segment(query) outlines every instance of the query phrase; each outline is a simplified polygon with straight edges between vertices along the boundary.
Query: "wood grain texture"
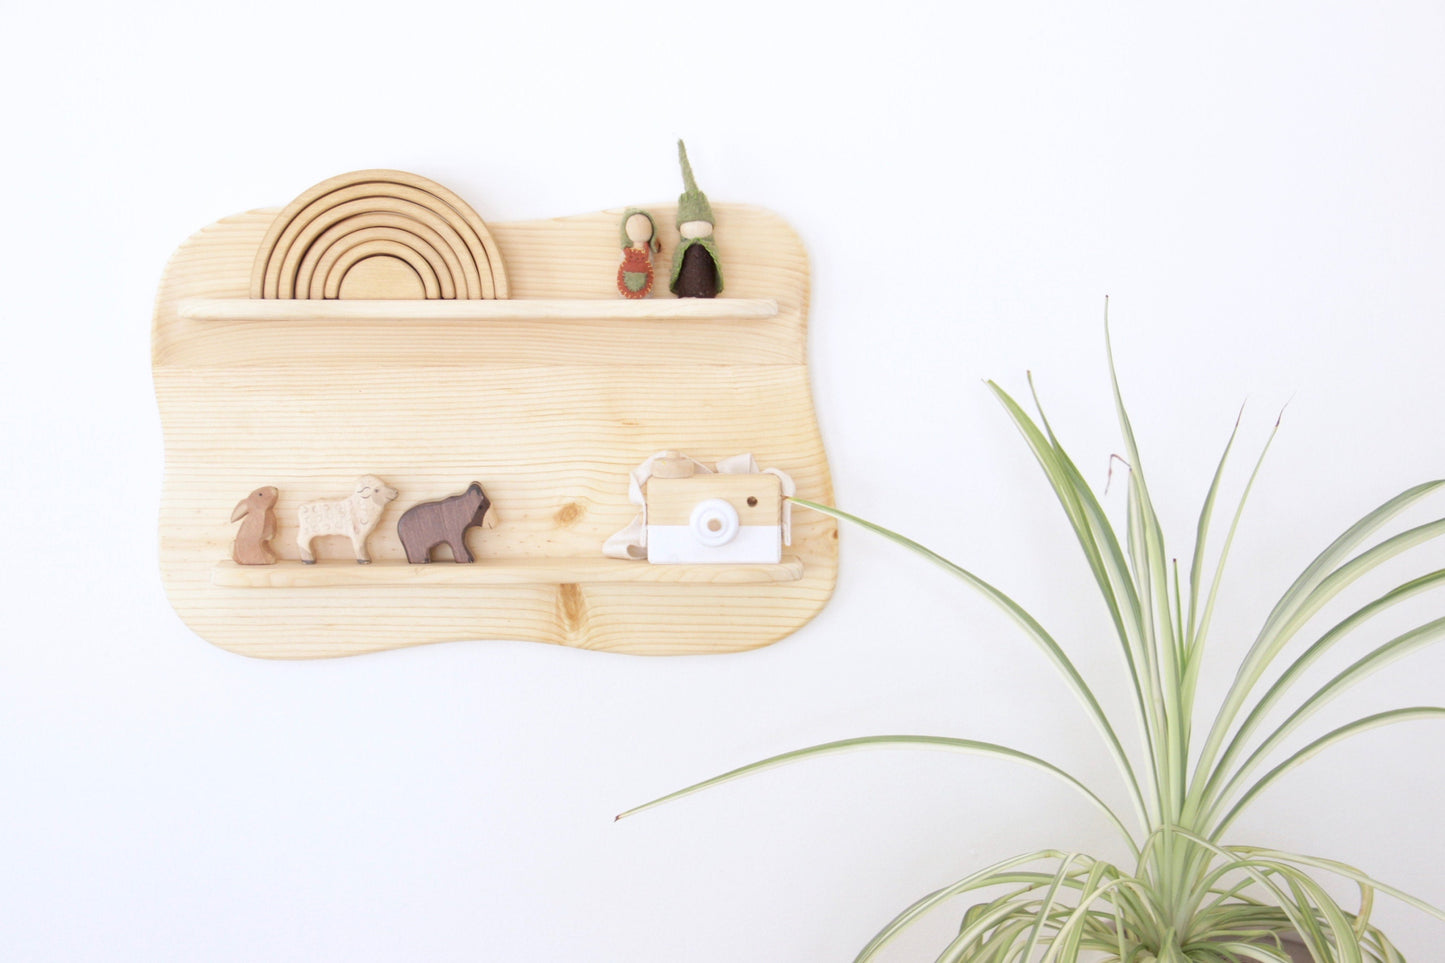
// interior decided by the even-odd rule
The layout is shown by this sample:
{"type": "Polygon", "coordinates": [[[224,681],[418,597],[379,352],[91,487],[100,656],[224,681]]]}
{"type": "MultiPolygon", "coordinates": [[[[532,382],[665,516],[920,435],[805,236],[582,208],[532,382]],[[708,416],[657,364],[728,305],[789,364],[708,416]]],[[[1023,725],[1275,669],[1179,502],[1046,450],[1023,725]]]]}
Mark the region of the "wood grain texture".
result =
{"type": "Polygon", "coordinates": [[[416,235],[388,227],[371,227],[353,231],[336,241],[318,259],[312,275],[306,275],[304,263],[296,279],[297,291],[306,289],[311,297],[336,298],[344,280],[352,280],[347,274],[357,262],[378,253],[394,253],[367,246],[382,242],[400,247],[404,253],[396,255],[421,274],[415,262],[419,257],[436,283],[435,295],[429,288],[424,296],[451,299],[456,297],[455,275],[446,258],[430,244],[420,242],[416,235]]]}
{"type": "Polygon", "coordinates": [[[339,298],[344,280],[352,283],[352,290],[359,291],[358,298],[394,297],[383,274],[370,275],[360,287],[347,275],[352,268],[361,266],[361,262],[392,261],[403,262],[421,279],[425,298],[442,298],[442,289],[435,268],[419,250],[394,240],[379,238],[360,242],[347,248],[330,268],[324,280],[324,298],[339,298]]]}
{"type": "MultiPolygon", "coordinates": [[[[168,595],[182,619],[203,637],[231,651],[271,658],[332,657],[438,641],[516,639],[639,654],[717,653],[765,646],[797,629],[825,605],[836,581],[836,526],[815,513],[794,513],[792,559],[761,573],[741,567],[660,567],[601,558],[602,543],[638,510],[627,499],[627,474],[656,450],[677,449],[710,463],[745,450],[794,477],[801,497],[831,502],[831,483],[810,394],[806,364],[807,258],[797,235],[776,215],[754,207],[715,205],[729,275],[727,295],[712,302],[618,299],[615,288],[618,209],[575,217],[490,226],[516,301],[471,302],[503,308],[494,318],[419,313],[418,302],[247,301],[257,251],[276,213],[264,210],[224,219],[193,236],[173,255],[160,284],[152,338],[153,368],[168,457],[160,520],[161,569],[168,595]],[[297,561],[295,510],[302,501],[347,490],[362,472],[374,472],[402,492],[387,519],[425,498],[482,478],[502,524],[469,542],[479,561],[472,565],[407,565],[394,524],[384,521],[370,536],[371,566],[348,561],[302,566],[297,561]],[[278,487],[277,565],[244,567],[229,563],[236,478],[264,479],[278,487]],[[284,321],[249,307],[322,308],[284,321]],[[228,298],[232,313],[203,310],[228,298]],[[742,311],[731,318],[725,305],[736,298],[742,311]],[[667,308],[687,305],[668,321],[667,308]]],[[[677,241],[671,206],[658,204],[662,272],[677,241]]],[[[316,539],[321,558],[348,559],[348,543],[316,539]]]]}
{"type": "Polygon", "coordinates": [[[704,499],[718,498],[728,501],[737,512],[740,524],[779,526],[782,521],[782,498],[780,480],[773,474],[710,474],[696,473],[685,478],[652,477],[646,484],[647,520],[650,525],[688,525],[693,508],[704,499]]]}
{"type": "Polygon", "coordinates": [[[372,255],[360,259],[344,271],[344,276],[338,273],[333,297],[346,300],[372,300],[376,299],[411,300],[427,298],[431,293],[427,280],[407,259],[384,255],[372,255]]]}

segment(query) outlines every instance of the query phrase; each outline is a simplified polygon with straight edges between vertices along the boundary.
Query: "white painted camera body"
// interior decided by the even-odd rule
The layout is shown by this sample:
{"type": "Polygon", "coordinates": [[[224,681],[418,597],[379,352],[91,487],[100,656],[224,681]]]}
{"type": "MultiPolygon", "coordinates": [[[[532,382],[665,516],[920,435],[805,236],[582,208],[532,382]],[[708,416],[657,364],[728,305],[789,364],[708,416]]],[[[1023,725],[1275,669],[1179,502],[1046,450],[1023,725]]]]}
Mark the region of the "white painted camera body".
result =
{"type": "Polygon", "coordinates": [[[782,491],[778,476],[768,473],[734,474],[712,473],[680,478],[651,477],[646,483],[647,561],[657,564],[740,563],[780,563],[782,555],[782,491]]]}

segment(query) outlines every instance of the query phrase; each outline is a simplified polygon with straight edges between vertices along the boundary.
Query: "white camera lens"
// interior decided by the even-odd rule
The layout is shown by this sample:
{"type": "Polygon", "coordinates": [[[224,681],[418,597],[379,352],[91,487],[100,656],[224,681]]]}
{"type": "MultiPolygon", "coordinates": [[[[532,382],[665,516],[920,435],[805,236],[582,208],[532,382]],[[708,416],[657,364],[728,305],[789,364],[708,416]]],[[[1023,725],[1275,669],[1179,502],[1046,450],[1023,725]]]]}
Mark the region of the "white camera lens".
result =
{"type": "Polygon", "coordinates": [[[696,540],[704,546],[715,547],[725,545],[734,539],[739,531],[740,521],[737,512],[730,503],[722,499],[708,499],[695,506],[690,517],[690,526],[696,540]]]}

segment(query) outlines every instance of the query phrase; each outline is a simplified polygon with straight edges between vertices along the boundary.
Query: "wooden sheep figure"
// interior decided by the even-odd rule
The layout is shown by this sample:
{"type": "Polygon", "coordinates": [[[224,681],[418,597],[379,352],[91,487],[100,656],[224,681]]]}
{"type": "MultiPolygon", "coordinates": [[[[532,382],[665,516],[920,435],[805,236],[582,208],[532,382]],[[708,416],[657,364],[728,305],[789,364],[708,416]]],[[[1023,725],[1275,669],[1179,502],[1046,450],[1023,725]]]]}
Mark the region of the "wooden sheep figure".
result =
{"type": "Polygon", "coordinates": [[[267,542],[276,534],[276,518],[274,510],[279,494],[278,489],[272,486],[266,486],[257,489],[237,504],[231,517],[231,522],[242,521],[233,544],[232,558],[239,565],[273,565],[278,559],[267,542]]]}
{"type": "Polygon", "coordinates": [[[398,492],[375,475],[363,475],[357,481],[355,490],[345,498],[316,500],[304,503],[298,507],[299,530],[297,540],[303,562],[313,564],[316,560],[311,547],[312,539],[324,535],[343,535],[350,538],[358,564],[369,564],[371,560],[366,547],[366,540],[377,525],[388,503],[398,497],[398,492]]]}
{"type": "Polygon", "coordinates": [[[417,564],[431,562],[431,550],[443,543],[449,545],[455,562],[468,564],[476,559],[465,543],[465,533],[468,528],[481,525],[494,529],[496,523],[496,513],[487,514],[491,504],[479,483],[474,481],[464,492],[440,500],[420,503],[405,511],[398,521],[397,530],[409,563],[417,564]]]}

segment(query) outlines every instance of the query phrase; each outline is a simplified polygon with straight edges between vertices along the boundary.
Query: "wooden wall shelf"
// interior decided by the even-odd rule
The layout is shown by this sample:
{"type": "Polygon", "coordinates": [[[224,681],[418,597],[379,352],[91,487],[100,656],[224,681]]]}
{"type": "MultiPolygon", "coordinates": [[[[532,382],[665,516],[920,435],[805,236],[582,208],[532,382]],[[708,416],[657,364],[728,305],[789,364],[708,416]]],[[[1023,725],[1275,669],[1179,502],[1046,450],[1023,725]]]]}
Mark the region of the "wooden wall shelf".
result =
{"type": "Polygon", "coordinates": [[[666,298],[627,300],[612,299],[393,300],[188,299],[178,304],[178,315],[182,320],[228,322],[296,322],[341,321],[376,322],[437,321],[462,322],[573,320],[696,320],[715,321],[776,318],[780,306],[773,298],[738,298],[692,299],[666,298]]]}
{"type": "Polygon", "coordinates": [[[789,553],[780,565],[659,566],[604,558],[601,544],[637,513],[627,496],[628,473],[657,450],[677,449],[709,464],[744,451],[792,476],[800,498],[831,502],[831,482],[811,397],[807,365],[808,261],[800,238],[776,214],[754,207],[713,203],[726,291],[714,300],[676,299],[665,291],[677,238],[673,205],[650,205],[662,239],[657,297],[631,302],[615,295],[621,208],[573,217],[487,225],[493,274],[504,278],[510,299],[352,300],[253,297],[253,266],[278,217],[275,208],[225,218],[194,235],[174,253],[159,286],[152,335],[152,365],[167,449],[160,519],[160,562],[166,591],[179,616],[202,637],[232,651],[269,658],[334,657],[440,641],[501,639],[539,641],[604,651],[661,655],[739,651],[769,644],[800,628],[826,604],[837,578],[837,525],[818,513],[794,512],[789,553]],[[407,506],[456,492],[481,481],[497,512],[497,527],[467,532],[476,563],[406,564],[395,524],[407,506]],[[296,507],[305,500],[343,495],[367,472],[400,491],[369,539],[373,565],[356,565],[344,540],[320,538],[314,567],[298,562],[296,507]],[[231,564],[232,509],[251,489],[277,486],[275,566],[231,564]]]}
{"type": "Polygon", "coordinates": [[[296,588],[346,586],[408,586],[549,585],[638,582],[731,585],[797,581],[804,576],[804,563],[796,557],[785,556],[779,564],[652,565],[646,562],[603,558],[543,558],[480,559],[471,565],[442,561],[417,566],[401,560],[384,560],[365,565],[343,560],[320,561],[311,566],[298,562],[283,562],[268,566],[239,565],[231,561],[218,562],[212,570],[211,582],[216,586],[259,588],[296,588]]]}

